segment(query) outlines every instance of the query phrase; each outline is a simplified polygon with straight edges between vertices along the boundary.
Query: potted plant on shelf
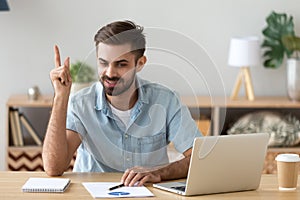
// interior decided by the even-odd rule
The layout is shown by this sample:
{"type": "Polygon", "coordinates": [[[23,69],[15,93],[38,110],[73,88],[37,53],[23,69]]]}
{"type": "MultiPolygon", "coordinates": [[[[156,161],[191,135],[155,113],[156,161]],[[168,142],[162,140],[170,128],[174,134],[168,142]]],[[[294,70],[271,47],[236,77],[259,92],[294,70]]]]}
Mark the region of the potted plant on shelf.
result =
{"type": "Polygon", "coordinates": [[[72,82],[71,93],[74,93],[82,89],[83,88],[90,86],[96,79],[95,76],[95,70],[89,65],[88,64],[81,61],[76,61],[76,62],[71,64],[70,69],[71,76],[72,78],[72,82]]]}
{"type": "Polygon", "coordinates": [[[271,68],[275,69],[281,66],[286,56],[287,59],[287,83],[288,95],[291,100],[295,100],[300,101],[300,61],[298,53],[300,50],[300,38],[295,35],[293,17],[288,15],[284,13],[277,13],[273,11],[266,19],[267,27],[263,29],[264,40],[261,46],[266,49],[263,56],[265,60],[263,64],[267,68],[271,68]]]}

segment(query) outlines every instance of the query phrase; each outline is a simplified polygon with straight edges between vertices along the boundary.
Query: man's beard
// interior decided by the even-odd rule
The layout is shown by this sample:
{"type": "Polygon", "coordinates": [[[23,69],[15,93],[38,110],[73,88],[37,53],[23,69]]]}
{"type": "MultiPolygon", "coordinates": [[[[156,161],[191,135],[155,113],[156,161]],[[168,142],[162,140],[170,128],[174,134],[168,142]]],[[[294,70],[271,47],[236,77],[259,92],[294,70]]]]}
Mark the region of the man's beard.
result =
{"type": "Polygon", "coordinates": [[[117,96],[123,93],[129,89],[134,82],[135,78],[135,74],[134,72],[131,78],[126,82],[123,78],[117,77],[113,77],[111,78],[105,75],[101,76],[100,78],[100,82],[102,83],[104,90],[105,94],[106,94],[110,96],[117,96]],[[105,86],[105,81],[109,81],[116,82],[116,83],[114,87],[109,87],[105,86]]]}

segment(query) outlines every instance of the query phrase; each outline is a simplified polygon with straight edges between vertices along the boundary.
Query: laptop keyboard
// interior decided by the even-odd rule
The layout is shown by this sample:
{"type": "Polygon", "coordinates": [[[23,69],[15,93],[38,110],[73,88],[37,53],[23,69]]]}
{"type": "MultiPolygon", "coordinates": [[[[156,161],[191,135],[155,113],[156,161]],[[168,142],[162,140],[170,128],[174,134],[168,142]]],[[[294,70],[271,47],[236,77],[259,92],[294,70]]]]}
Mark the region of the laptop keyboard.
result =
{"type": "Polygon", "coordinates": [[[186,186],[174,186],[170,188],[175,189],[180,191],[183,191],[184,193],[186,186]]]}

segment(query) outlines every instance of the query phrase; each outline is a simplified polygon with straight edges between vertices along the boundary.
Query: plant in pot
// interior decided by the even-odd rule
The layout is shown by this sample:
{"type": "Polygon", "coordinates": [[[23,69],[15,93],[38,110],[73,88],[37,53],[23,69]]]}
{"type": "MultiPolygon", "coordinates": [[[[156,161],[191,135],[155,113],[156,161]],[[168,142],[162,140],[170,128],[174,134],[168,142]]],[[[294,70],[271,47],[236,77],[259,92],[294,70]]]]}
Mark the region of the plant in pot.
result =
{"type": "Polygon", "coordinates": [[[295,35],[293,17],[288,15],[284,13],[277,13],[273,11],[266,19],[267,27],[263,29],[264,40],[261,46],[266,49],[263,56],[264,58],[264,63],[263,63],[266,68],[271,68],[275,69],[281,66],[286,56],[287,59],[287,83],[288,95],[291,100],[295,100],[300,101],[300,61],[299,57],[300,45],[300,38],[295,35]]]}
{"type": "Polygon", "coordinates": [[[96,79],[95,76],[95,70],[89,65],[88,64],[81,61],[76,61],[76,62],[71,64],[70,69],[71,76],[72,78],[72,82],[71,93],[74,93],[82,89],[83,88],[90,86],[96,79]]]}

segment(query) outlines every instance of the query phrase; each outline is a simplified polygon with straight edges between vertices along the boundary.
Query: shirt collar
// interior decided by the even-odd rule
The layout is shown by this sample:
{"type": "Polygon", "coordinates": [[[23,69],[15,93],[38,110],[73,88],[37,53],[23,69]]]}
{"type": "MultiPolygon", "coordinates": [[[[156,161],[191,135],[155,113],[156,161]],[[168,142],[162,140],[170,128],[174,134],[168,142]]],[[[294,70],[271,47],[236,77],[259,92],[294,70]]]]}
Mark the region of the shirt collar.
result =
{"type": "Polygon", "coordinates": [[[136,75],[136,79],[138,91],[138,102],[146,103],[147,104],[149,103],[149,99],[146,96],[145,85],[148,84],[149,84],[149,82],[144,80],[137,76],[136,75]]]}
{"type": "Polygon", "coordinates": [[[98,110],[103,110],[107,109],[108,105],[106,101],[106,98],[104,93],[102,84],[99,82],[97,82],[95,90],[95,95],[96,93],[95,98],[96,96],[95,101],[95,109],[98,110]]]}

